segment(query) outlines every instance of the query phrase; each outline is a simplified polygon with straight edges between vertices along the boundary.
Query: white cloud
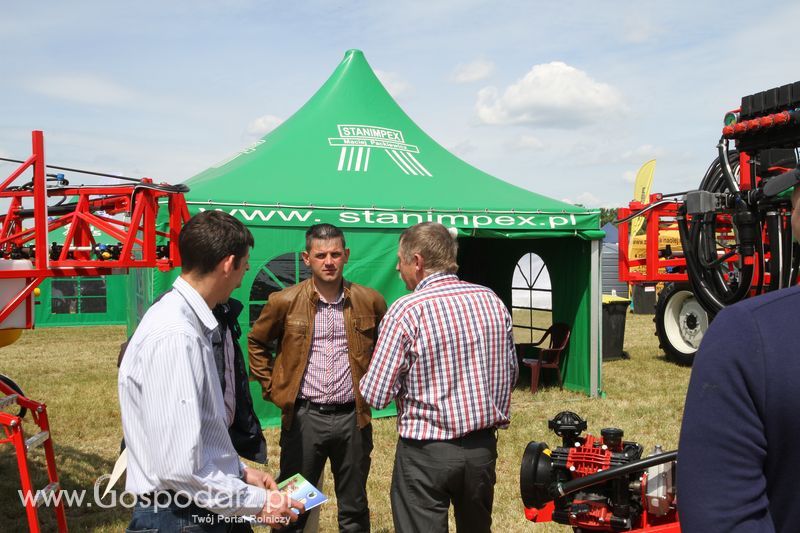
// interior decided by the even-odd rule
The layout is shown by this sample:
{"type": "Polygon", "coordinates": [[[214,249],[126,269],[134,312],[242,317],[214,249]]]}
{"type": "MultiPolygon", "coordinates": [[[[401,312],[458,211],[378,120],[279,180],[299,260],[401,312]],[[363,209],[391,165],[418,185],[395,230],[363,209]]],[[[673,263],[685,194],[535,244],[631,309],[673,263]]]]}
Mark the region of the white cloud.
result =
{"type": "Polygon", "coordinates": [[[457,83],[469,83],[485,79],[490,76],[493,71],[495,66],[493,62],[482,58],[479,58],[467,64],[459,64],[454,70],[451,76],[451,80],[457,83]]]}
{"type": "Polygon", "coordinates": [[[648,160],[665,156],[665,149],[658,147],[649,144],[645,144],[624,152],[620,156],[621,161],[640,161],[643,163],[648,160]]]}
{"type": "Polygon", "coordinates": [[[376,69],[374,72],[391,96],[396,99],[401,95],[410,91],[411,85],[394,72],[389,72],[376,69]]]}
{"type": "Polygon", "coordinates": [[[476,145],[468,140],[464,140],[460,142],[450,147],[449,146],[449,151],[454,154],[460,157],[467,155],[476,151],[477,149],[476,145]]]}
{"type": "Polygon", "coordinates": [[[508,144],[512,149],[522,151],[537,151],[542,149],[545,147],[545,143],[540,138],[529,135],[523,135],[508,144]]]}
{"type": "Polygon", "coordinates": [[[661,32],[652,22],[642,15],[628,15],[624,21],[623,28],[622,37],[624,41],[635,44],[640,44],[651,40],[661,32]]]}
{"type": "Polygon", "coordinates": [[[625,182],[633,184],[635,181],[638,170],[628,170],[623,173],[623,179],[625,182]]]}
{"type": "Polygon", "coordinates": [[[626,107],[619,91],[610,85],[592,79],[587,73],[561,62],[553,62],[534,66],[521,80],[510,86],[500,95],[495,87],[485,88],[478,92],[477,113],[481,121],[488,124],[520,124],[569,129],[588,125],[625,112],[626,107]]]}
{"type": "Polygon", "coordinates": [[[563,198],[562,201],[564,202],[583,206],[587,208],[592,208],[607,207],[607,202],[605,202],[591,192],[585,191],[578,194],[574,200],[570,198],[563,198]]]}
{"type": "Polygon", "coordinates": [[[93,75],[56,75],[37,79],[29,83],[29,87],[34,91],[45,96],[87,104],[106,106],[126,105],[137,98],[137,93],[129,88],[118,84],[112,81],[93,75]]]}
{"type": "Polygon", "coordinates": [[[273,115],[268,114],[254,120],[247,126],[247,134],[252,137],[262,137],[276,128],[283,122],[283,119],[273,115]]]}

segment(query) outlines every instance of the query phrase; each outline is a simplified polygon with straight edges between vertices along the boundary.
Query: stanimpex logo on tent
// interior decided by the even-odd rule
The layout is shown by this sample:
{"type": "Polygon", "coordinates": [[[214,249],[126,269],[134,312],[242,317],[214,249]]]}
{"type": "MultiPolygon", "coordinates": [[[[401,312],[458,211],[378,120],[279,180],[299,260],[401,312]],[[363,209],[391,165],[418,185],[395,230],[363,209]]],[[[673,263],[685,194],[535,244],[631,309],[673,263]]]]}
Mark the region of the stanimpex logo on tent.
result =
{"type": "Polygon", "coordinates": [[[341,124],[337,126],[339,137],[332,137],[328,139],[330,146],[340,147],[340,154],[337,170],[342,171],[368,172],[370,159],[373,150],[383,150],[388,157],[407,175],[421,175],[432,177],[431,173],[426,169],[414,155],[420,153],[417,146],[406,143],[402,131],[378,126],[341,124]]]}

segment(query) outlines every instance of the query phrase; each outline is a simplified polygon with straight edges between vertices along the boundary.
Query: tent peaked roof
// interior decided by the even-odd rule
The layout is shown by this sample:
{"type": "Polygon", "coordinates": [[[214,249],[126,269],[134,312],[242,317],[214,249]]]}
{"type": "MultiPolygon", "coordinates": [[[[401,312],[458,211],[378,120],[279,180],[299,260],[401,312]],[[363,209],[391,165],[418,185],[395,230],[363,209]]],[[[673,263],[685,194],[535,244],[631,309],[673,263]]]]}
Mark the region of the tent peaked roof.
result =
{"type": "Polygon", "coordinates": [[[457,227],[532,231],[537,232],[567,231],[591,238],[599,237],[598,213],[540,195],[498,179],[464,162],[440,145],[419,128],[394,100],[378,79],[360,50],[349,50],[333,74],[302,108],[278,127],[246,150],[188,180],[188,200],[228,210],[252,223],[271,226],[302,225],[322,221],[353,227],[403,227],[421,220],[438,220],[457,227]],[[295,216],[285,209],[297,209],[295,216]]]}

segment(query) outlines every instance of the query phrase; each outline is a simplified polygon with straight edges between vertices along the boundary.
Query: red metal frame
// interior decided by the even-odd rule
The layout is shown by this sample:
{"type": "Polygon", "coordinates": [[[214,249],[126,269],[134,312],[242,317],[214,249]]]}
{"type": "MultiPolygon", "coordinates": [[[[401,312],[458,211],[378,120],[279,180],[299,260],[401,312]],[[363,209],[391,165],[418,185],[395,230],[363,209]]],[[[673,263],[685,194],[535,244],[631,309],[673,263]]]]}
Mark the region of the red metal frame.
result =
{"type": "MultiPolygon", "coordinates": [[[[651,208],[642,215],[645,219],[646,231],[646,254],[644,258],[634,259],[630,258],[629,235],[630,222],[620,223],[618,227],[618,245],[619,249],[618,262],[619,279],[630,283],[649,282],[687,281],[688,277],[685,272],[686,261],[682,258],[664,258],[659,255],[659,235],[664,226],[669,226],[673,224],[681,202],[667,202],[651,208]],[[644,274],[633,269],[645,266],[644,274]],[[667,272],[668,267],[679,272],[667,272]]],[[[628,208],[618,208],[618,219],[622,220],[662,200],[661,193],[651,194],[649,204],[645,204],[635,201],[630,203],[628,208]]]]}
{"type": "Polygon", "coordinates": [[[25,287],[0,310],[0,325],[18,305],[27,300],[32,292],[45,278],[67,276],[92,276],[124,273],[130,268],[158,268],[163,271],[180,265],[177,237],[184,222],[189,218],[188,209],[181,193],[160,189],[149,179],[143,178],[140,183],[110,186],[94,186],[47,189],[43,132],[32,131],[32,155],[0,184],[0,198],[10,198],[9,210],[0,219],[0,259],[9,259],[13,251],[25,246],[33,245],[32,268],[20,270],[0,270],[0,278],[23,278],[27,280],[25,287]],[[93,257],[92,249],[97,244],[92,234],[92,228],[109,236],[120,243],[122,251],[117,259],[93,257]],[[56,197],[75,198],[75,207],[70,213],[48,217],[48,199],[56,197]],[[51,259],[47,233],[70,224],[60,255],[51,259]],[[160,200],[166,200],[169,212],[167,231],[156,231],[156,223],[160,200]],[[14,188],[13,183],[29,169],[33,172],[33,187],[24,189],[14,188]],[[159,236],[168,240],[169,257],[159,258],[156,249],[156,240],[159,236]],[[126,212],[129,221],[121,221],[107,216],[126,212]],[[33,227],[23,228],[25,218],[33,218],[33,227]],[[24,208],[23,200],[32,200],[32,210],[24,208]]]}
{"type": "MultiPolygon", "coordinates": [[[[107,275],[125,273],[130,268],[157,268],[163,271],[179,266],[178,236],[183,223],[189,219],[188,209],[182,194],[166,187],[154,185],[151,179],[144,178],[139,182],[126,185],[47,188],[43,132],[32,131],[32,155],[0,184],[0,198],[9,199],[9,207],[5,215],[0,215],[0,263],[21,255],[30,257],[30,268],[0,271],[0,279],[24,279],[25,283],[16,292],[6,285],[5,292],[8,301],[0,310],[0,330],[7,317],[24,301],[27,306],[26,328],[32,328],[32,291],[47,277],[107,275]],[[94,251],[97,243],[92,233],[95,229],[119,242],[120,250],[118,258],[101,256],[94,251]],[[53,258],[48,243],[48,233],[70,224],[61,251],[53,258]],[[64,214],[48,217],[48,198],[74,198],[74,205],[64,214]],[[156,230],[158,209],[165,202],[169,212],[166,232],[156,230]],[[29,169],[32,173],[32,186],[18,187],[13,184],[29,169]],[[165,257],[159,257],[156,242],[158,236],[167,240],[168,252],[165,257]],[[127,220],[121,221],[111,217],[125,212],[127,220]],[[33,220],[32,227],[24,228],[24,221],[33,220]]],[[[23,494],[33,495],[27,460],[27,447],[22,426],[22,418],[0,411],[0,427],[5,435],[0,434],[0,444],[9,443],[15,447],[23,494]]],[[[45,452],[50,487],[59,490],[55,459],[45,404],[17,395],[16,404],[30,410],[33,420],[47,436],[41,443],[45,452]]],[[[36,504],[28,499],[25,504],[30,531],[36,533],[40,531],[36,504]]],[[[62,499],[58,499],[55,508],[59,531],[67,532],[66,517],[62,499]]],[[[0,381],[0,395],[17,394],[8,386],[0,381]]]]}
{"type": "MultiPolygon", "coordinates": [[[[27,457],[28,451],[22,423],[22,418],[0,411],[0,427],[3,431],[5,438],[0,433],[0,444],[10,443],[14,446],[20,477],[22,494],[28,497],[24,500],[30,533],[39,533],[40,527],[37,507],[34,502],[35,493],[30,478],[27,457]]],[[[29,410],[35,423],[41,431],[49,433],[42,443],[44,449],[49,483],[48,487],[54,486],[56,490],[60,490],[59,481],[55,461],[52,438],[45,404],[31,400],[19,394],[0,380],[0,392],[5,396],[16,395],[15,404],[29,410]]],[[[67,532],[66,516],[62,498],[54,498],[57,524],[60,532],[67,532]]]]}
{"type": "MultiPolygon", "coordinates": [[[[686,270],[686,260],[681,256],[665,257],[660,247],[660,232],[667,230],[677,230],[676,218],[682,201],[663,201],[663,197],[659,192],[649,196],[649,203],[645,204],[635,201],[631,202],[628,207],[618,208],[617,220],[623,220],[640,211],[645,220],[646,230],[646,252],[644,258],[630,258],[630,220],[618,224],[618,274],[620,281],[633,283],[685,282],[689,280],[686,270]],[[645,267],[645,273],[637,271],[637,267],[645,267]]],[[[740,186],[743,191],[753,188],[756,177],[751,174],[750,155],[742,151],[739,155],[740,186]]],[[[730,215],[718,214],[718,222],[723,230],[730,221],[730,215]]],[[[733,255],[724,262],[731,264],[739,261],[739,255],[733,255]]],[[[765,282],[769,282],[769,274],[765,272],[765,282]]],[[[747,263],[753,262],[753,258],[744,258],[747,263]]]]}
{"type": "MultiPolygon", "coordinates": [[[[631,533],[680,533],[681,530],[679,521],[676,513],[672,513],[651,524],[646,513],[642,513],[641,519],[641,523],[638,528],[630,529],[631,533]]],[[[527,520],[536,523],[552,522],[552,514],[554,510],[554,502],[550,501],[542,509],[531,508],[524,508],[525,516],[527,520]]]]}

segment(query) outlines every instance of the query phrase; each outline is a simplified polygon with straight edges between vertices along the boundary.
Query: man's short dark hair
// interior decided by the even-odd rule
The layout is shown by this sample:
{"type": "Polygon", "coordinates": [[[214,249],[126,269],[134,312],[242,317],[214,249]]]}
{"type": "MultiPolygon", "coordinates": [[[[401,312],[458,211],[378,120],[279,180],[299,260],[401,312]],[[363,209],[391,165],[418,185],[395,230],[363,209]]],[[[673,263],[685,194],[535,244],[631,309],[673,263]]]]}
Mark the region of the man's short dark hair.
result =
{"type": "Polygon", "coordinates": [[[231,255],[235,256],[234,265],[238,270],[241,260],[247,255],[249,248],[254,247],[254,240],[252,234],[239,220],[224,212],[215,210],[208,210],[195,215],[184,225],[179,235],[179,249],[181,257],[183,272],[191,272],[202,275],[212,272],[221,261],[231,255]]]}
{"type": "Polygon", "coordinates": [[[323,223],[311,226],[306,232],[306,251],[310,253],[312,242],[312,240],[326,240],[340,238],[342,247],[346,249],[346,242],[343,232],[337,227],[331,224],[323,223]]]}

